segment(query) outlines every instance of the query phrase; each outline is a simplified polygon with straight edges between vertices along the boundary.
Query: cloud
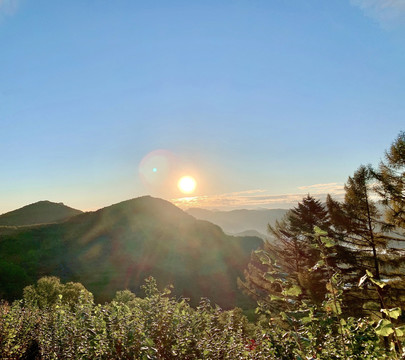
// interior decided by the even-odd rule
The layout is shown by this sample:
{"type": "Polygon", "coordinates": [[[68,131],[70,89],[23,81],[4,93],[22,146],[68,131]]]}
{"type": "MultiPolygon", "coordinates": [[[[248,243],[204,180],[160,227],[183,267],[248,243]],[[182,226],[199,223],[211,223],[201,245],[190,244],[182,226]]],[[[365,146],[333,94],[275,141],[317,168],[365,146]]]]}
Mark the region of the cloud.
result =
{"type": "Polygon", "coordinates": [[[339,193],[343,193],[344,191],[344,185],[341,183],[327,183],[323,184],[317,184],[299,187],[298,189],[307,191],[311,193],[325,193],[323,192],[330,193],[335,193],[333,194],[339,193]]]}
{"type": "Polygon", "coordinates": [[[389,27],[400,24],[400,23],[405,24],[405,0],[351,0],[351,3],[355,6],[359,7],[366,15],[376,20],[384,27],[389,27]]]}
{"type": "Polygon", "coordinates": [[[0,16],[3,15],[7,15],[9,16],[14,14],[17,10],[19,3],[19,1],[17,0],[0,0],[0,16]]]}
{"type": "Polygon", "coordinates": [[[337,200],[343,200],[344,192],[343,184],[335,183],[329,183],[327,184],[318,184],[299,187],[297,193],[273,195],[275,194],[268,194],[267,190],[258,189],[214,195],[199,196],[179,198],[170,200],[176,205],[182,208],[187,208],[196,207],[209,209],[226,210],[239,209],[244,208],[248,209],[255,208],[290,208],[296,206],[299,201],[301,201],[304,196],[309,193],[317,199],[325,200],[327,194],[332,194],[337,200]]]}

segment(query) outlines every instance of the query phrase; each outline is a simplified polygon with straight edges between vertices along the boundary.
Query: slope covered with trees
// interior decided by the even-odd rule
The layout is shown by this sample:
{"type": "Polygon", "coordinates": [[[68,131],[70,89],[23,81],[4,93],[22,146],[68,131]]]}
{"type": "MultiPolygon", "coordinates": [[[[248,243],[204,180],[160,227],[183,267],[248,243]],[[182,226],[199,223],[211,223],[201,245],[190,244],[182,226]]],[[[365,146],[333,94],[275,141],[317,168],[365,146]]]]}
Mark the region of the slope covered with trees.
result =
{"type": "Polygon", "coordinates": [[[191,298],[194,305],[202,297],[207,297],[227,308],[243,304],[248,299],[237,290],[236,280],[241,274],[248,261],[250,252],[259,246],[262,240],[254,237],[239,238],[225,235],[219,227],[208,222],[197,220],[184,212],[167,201],[150,197],[143,197],[123,202],[91,213],[84,213],[62,223],[16,229],[0,235],[0,294],[5,298],[12,299],[20,295],[24,286],[34,282],[40,277],[46,275],[58,276],[64,281],[79,281],[94,293],[96,300],[101,301],[109,300],[117,290],[128,288],[137,292],[142,281],[150,275],[154,276],[160,284],[175,284],[176,294],[191,298]]]}
{"type": "Polygon", "coordinates": [[[69,207],[61,203],[56,203],[48,201],[40,201],[6,213],[0,215],[0,226],[19,226],[41,224],[45,224],[59,222],[66,220],[74,216],[82,213],[82,211],[69,207]]]}

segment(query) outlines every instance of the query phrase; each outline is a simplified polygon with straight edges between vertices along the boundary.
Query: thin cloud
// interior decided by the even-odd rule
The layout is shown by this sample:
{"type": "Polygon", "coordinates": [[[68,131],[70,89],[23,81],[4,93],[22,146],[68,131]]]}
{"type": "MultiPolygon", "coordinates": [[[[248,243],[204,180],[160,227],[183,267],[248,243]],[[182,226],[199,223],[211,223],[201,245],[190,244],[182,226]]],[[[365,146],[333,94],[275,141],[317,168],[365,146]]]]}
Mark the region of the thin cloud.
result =
{"type": "Polygon", "coordinates": [[[343,193],[344,191],[344,185],[341,183],[326,183],[324,184],[317,184],[299,187],[300,191],[301,190],[307,191],[311,193],[324,193],[324,192],[336,194],[337,193],[343,193]]]}
{"type": "Polygon", "coordinates": [[[239,209],[244,208],[248,209],[257,208],[290,208],[295,206],[309,193],[316,198],[324,201],[328,193],[332,194],[335,199],[342,200],[344,195],[343,185],[338,183],[332,183],[328,184],[318,184],[299,187],[300,192],[288,194],[265,194],[267,190],[251,190],[214,195],[199,196],[179,198],[170,200],[176,205],[182,208],[187,208],[196,207],[209,209],[226,210],[239,209]]]}
{"type": "Polygon", "coordinates": [[[0,15],[7,15],[9,16],[14,14],[17,10],[19,3],[19,1],[17,0],[0,0],[0,15]]]}
{"type": "Polygon", "coordinates": [[[390,27],[393,25],[397,25],[400,23],[405,24],[405,0],[351,0],[351,3],[355,6],[359,7],[366,15],[376,20],[384,27],[390,27]]]}
{"type": "Polygon", "coordinates": [[[267,192],[267,190],[261,189],[255,189],[253,190],[248,190],[236,192],[233,192],[230,194],[234,195],[238,195],[251,194],[255,194],[260,193],[267,192]]]}

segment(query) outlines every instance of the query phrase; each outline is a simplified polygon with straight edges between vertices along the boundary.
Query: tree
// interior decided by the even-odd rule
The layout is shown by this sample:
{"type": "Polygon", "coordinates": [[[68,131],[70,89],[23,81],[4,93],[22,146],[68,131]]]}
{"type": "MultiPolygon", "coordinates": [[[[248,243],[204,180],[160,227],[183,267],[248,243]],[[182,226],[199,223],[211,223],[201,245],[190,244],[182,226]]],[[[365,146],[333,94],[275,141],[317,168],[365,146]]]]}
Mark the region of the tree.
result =
{"type": "Polygon", "coordinates": [[[398,275],[397,270],[399,257],[394,249],[390,249],[387,245],[392,238],[385,230],[385,224],[382,220],[373,197],[373,173],[371,167],[360,166],[353,176],[348,178],[345,188],[345,195],[344,202],[340,203],[328,196],[327,205],[335,236],[342,246],[344,256],[339,256],[340,267],[346,275],[346,302],[351,310],[360,311],[356,306],[362,306],[368,310],[373,310],[376,303],[384,309],[384,299],[388,299],[387,292],[391,286],[391,300],[397,299],[402,291],[400,287],[392,288],[391,283],[388,283],[389,279],[395,279],[398,275]],[[366,271],[370,271],[376,281],[381,285],[377,287],[377,293],[371,289],[367,291],[360,291],[357,286],[359,279],[366,271]]]}
{"type": "Polygon", "coordinates": [[[323,204],[308,194],[298,205],[287,213],[284,219],[273,226],[269,226],[269,232],[274,239],[264,243],[263,248],[253,253],[245,275],[245,282],[239,280],[239,285],[245,293],[260,301],[267,302],[269,306],[279,310],[282,305],[275,302],[281,295],[302,298],[309,298],[316,303],[322,302],[326,291],[327,276],[323,269],[315,267],[321,257],[314,233],[314,227],[318,227],[328,232],[329,227],[328,213],[323,204]]]}
{"type": "Polygon", "coordinates": [[[399,227],[403,229],[405,228],[405,132],[401,132],[393,143],[390,148],[385,154],[385,161],[381,162],[377,171],[374,171],[374,175],[378,182],[376,189],[377,193],[382,197],[382,201],[386,207],[386,219],[389,224],[399,227]]]}
{"type": "Polygon", "coordinates": [[[62,303],[70,305],[73,308],[81,302],[93,303],[93,295],[80,283],[69,282],[65,284],[61,283],[59,278],[51,276],[46,276],[39,279],[36,285],[31,285],[24,288],[24,301],[29,305],[38,307],[42,309],[48,308],[56,305],[59,300],[62,303]]]}

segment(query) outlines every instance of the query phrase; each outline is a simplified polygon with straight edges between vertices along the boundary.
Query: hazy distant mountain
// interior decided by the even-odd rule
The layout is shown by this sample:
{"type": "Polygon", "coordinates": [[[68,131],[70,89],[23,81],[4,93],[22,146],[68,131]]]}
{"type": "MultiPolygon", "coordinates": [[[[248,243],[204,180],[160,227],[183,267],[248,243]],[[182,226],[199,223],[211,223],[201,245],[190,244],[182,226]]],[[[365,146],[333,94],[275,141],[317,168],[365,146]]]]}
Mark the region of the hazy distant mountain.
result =
{"type": "Polygon", "coordinates": [[[246,230],[239,233],[231,234],[235,236],[240,236],[244,237],[249,236],[258,237],[262,239],[266,239],[268,236],[259,232],[255,230],[246,230]]]}
{"type": "Polygon", "coordinates": [[[40,201],[9,212],[0,215],[0,226],[18,226],[40,224],[46,224],[63,221],[71,217],[82,213],[82,211],[71,208],[61,203],[56,203],[48,201],[40,201]]]}
{"type": "Polygon", "coordinates": [[[273,225],[276,220],[281,220],[288,210],[284,209],[270,209],[248,210],[245,209],[228,211],[214,211],[197,208],[190,208],[186,212],[198,219],[209,221],[221,227],[226,233],[233,234],[238,234],[253,230],[256,231],[264,236],[267,234],[267,226],[269,223],[273,225]]]}
{"type": "Polygon", "coordinates": [[[195,305],[201,297],[206,297],[226,308],[237,305],[242,306],[247,299],[237,288],[236,280],[243,272],[250,258],[251,251],[259,247],[262,241],[256,237],[236,237],[225,235],[221,228],[209,222],[198,220],[166,201],[150,197],[143,197],[126,201],[92,212],[80,214],[63,223],[46,225],[29,228],[17,228],[14,232],[0,233],[0,296],[18,296],[23,286],[32,283],[39,277],[45,275],[55,275],[61,277],[64,281],[71,280],[82,282],[101,302],[110,299],[116,291],[128,288],[139,293],[139,287],[147,276],[151,275],[155,277],[160,285],[175,284],[175,295],[190,297],[195,305]]]}

